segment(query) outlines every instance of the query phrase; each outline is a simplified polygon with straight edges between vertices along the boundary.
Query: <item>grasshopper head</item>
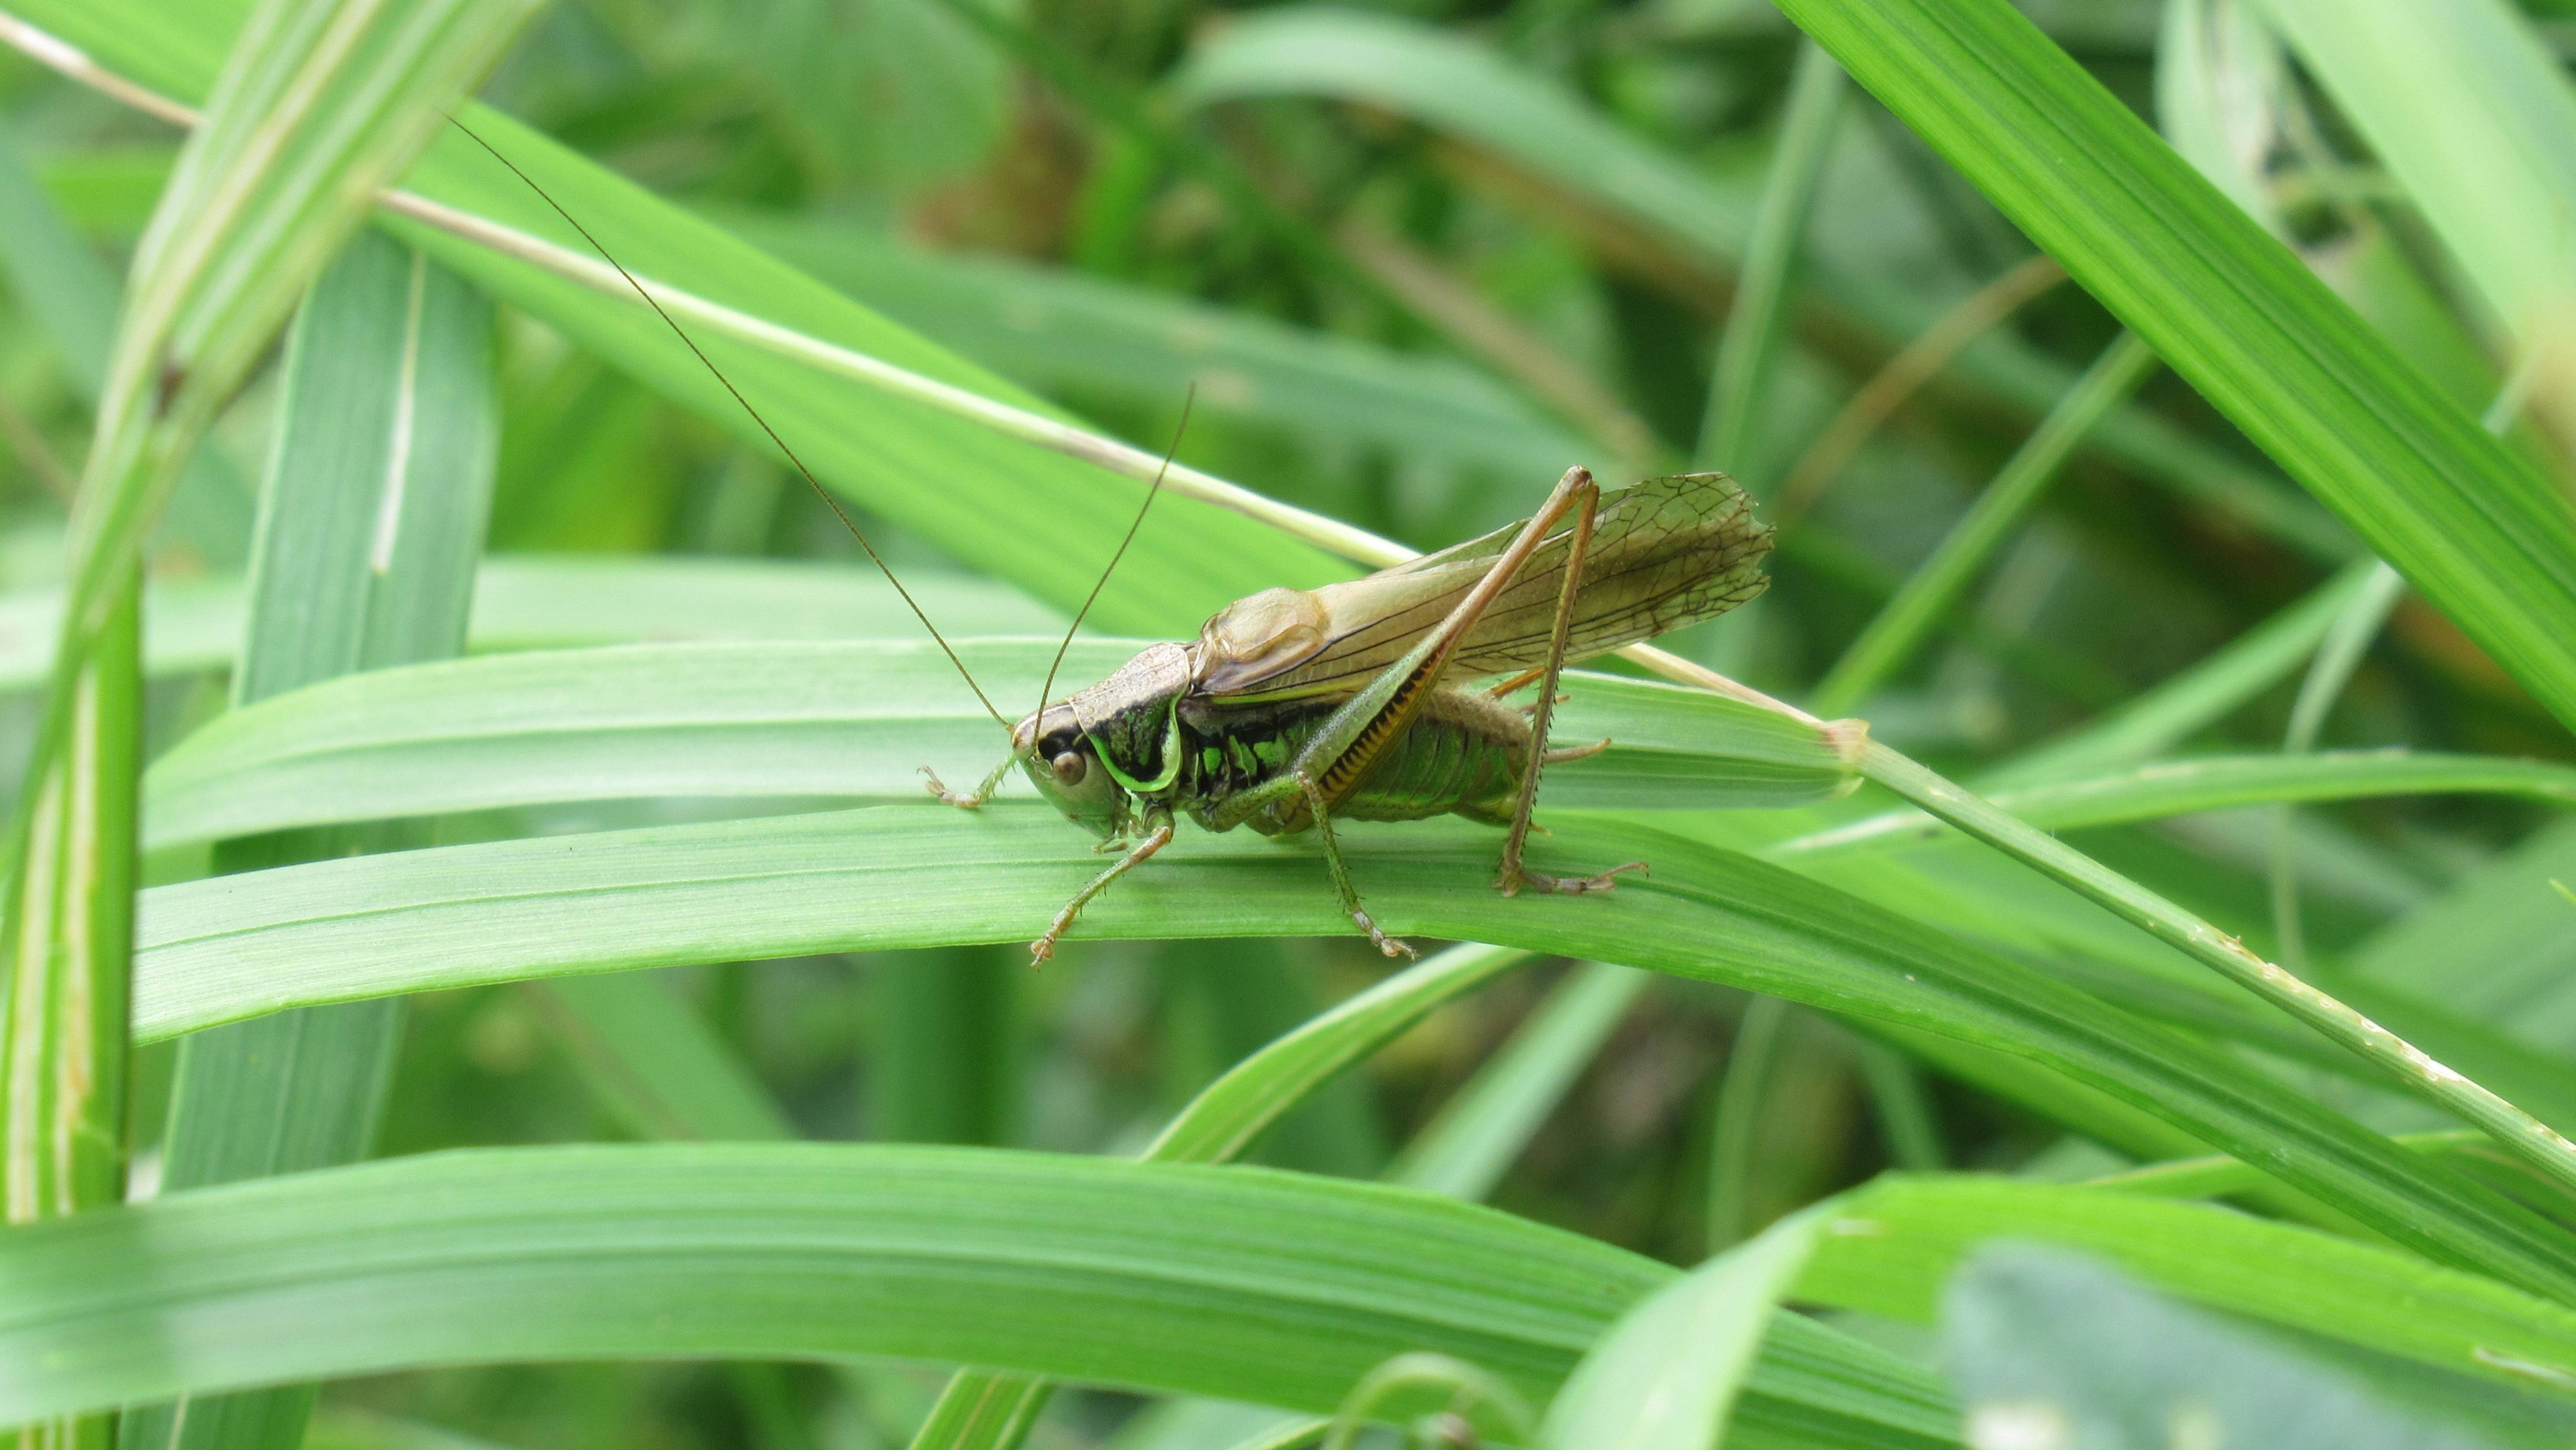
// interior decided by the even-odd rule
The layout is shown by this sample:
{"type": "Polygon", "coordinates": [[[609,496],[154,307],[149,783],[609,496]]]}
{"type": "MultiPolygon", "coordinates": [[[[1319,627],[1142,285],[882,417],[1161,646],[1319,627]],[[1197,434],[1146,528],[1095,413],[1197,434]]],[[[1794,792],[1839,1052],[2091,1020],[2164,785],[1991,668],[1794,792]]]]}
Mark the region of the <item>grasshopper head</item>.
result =
{"type": "Polygon", "coordinates": [[[1013,752],[1038,791],[1064,815],[1105,839],[1114,837],[1127,817],[1125,792],[1104,764],[1069,704],[1057,702],[1024,719],[1013,731],[1013,752]]]}

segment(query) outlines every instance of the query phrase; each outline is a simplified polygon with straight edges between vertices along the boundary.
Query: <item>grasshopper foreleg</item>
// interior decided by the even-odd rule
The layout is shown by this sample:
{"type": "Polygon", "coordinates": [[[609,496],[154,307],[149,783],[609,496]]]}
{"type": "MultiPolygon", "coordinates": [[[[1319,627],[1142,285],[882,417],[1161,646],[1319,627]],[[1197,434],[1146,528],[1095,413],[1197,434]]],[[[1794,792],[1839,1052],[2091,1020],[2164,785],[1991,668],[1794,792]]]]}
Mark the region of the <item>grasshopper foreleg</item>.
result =
{"type": "Polygon", "coordinates": [[[963,809],[975,809],[988,802],[1018,757],[1014,755],[1006,757],[989,772],[972,792],[961,794],[947,788],[930,766],[918,768],[926,780],[927,791],[945,803],[963,809]]]}
{"type": "Polygon", "coordinates": [[[1080,910],[1121,876],[1155,854],[1173,839],[1174,823],[1166,816],[1158,822],[1150,833],[1073,897],[1055,916],[1043,934],[1031,944],[1032,964],[1042,963],[1050,958],[1056,944],[1073,923],[1080,910]]]}
{"type": "Polygon", "coordinates": [[[1408,943],[1386,935],[1362,906],[1356,888],[1340,855],[1323,794],[1310,773],[1299,769],[1293,776],[1299,790],[1305,797],[1329,874],[1344,910],[1386,957],[1419,958],[1419,952],[1408,943]]]}

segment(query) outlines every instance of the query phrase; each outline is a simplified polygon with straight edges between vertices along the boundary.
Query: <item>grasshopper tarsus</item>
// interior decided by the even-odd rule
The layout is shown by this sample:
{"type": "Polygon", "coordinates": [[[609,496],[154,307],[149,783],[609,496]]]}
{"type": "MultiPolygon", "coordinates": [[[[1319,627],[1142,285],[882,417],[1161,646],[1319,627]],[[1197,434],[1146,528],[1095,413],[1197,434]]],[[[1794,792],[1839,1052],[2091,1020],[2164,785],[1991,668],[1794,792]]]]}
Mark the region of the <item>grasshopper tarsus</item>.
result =
{"type": "Polygon", "coordinates": [[[1594,875],[1575,877],[1558,877],[1530,871],[1513,863],[1506,863],[1496,879],[1496,889],[1506,897],[1515,897],[1524,886],[1545,893],[1575,895],[1607,893],[1616,888],[1618,876],[1629,871],[1648,875],[1649,863],[1638,861],[1624,864],[1594,875]]]}
{"type": "Polygon", "coordinates": [[[1007,757],[986,776],[973,791],[965,793],[954,792],[946,786],[932,768],[926,765],[917,768],[925,778],[927,791],[944,803],[957,808],[971,810],[979,808],[993,796],[1001,780],[1016,761],[1016,756],[1007,757]]]}

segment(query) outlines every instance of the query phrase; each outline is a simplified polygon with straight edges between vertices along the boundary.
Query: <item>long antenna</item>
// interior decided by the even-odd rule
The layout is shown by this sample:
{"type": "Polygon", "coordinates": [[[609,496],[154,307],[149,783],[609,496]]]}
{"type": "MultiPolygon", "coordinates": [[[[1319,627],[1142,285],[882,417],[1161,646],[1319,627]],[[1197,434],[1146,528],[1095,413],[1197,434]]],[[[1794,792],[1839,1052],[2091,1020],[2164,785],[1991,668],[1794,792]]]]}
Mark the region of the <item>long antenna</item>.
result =
{"type": "Polygon", "coordinates": [[[592,247],[664,322],[789,461],[867,554],[960,674],[991,717],[1008,733],[1013,724],[1000,715],[960,658],[839,501],[819,481],[815,474],[662,305],[607,249],[597,237],[511,159],[453,115],[449,121],[530,188],[592,247]]]}
{"type": "Polygon", "coordinates": [[[1188,421],[1194,402],[1196,385],[1194,378],[1186,391],[1180,415],[1163,459],[1135,516],[1116,550],[1073,619],[1051,663],[1040,692],[1037,709],[1042,714],[1047,704],[1058,669],[1083,621],[1138,532],[1145,517],[1158,495],[1188,421]]]}

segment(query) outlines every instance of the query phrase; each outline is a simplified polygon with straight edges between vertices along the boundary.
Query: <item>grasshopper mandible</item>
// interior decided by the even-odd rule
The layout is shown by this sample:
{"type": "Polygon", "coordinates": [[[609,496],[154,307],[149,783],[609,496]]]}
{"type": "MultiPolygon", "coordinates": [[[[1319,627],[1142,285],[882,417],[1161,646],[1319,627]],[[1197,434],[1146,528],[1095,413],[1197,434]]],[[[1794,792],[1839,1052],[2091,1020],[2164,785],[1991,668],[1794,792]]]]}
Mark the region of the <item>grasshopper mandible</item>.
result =
{"type": "Polygon", "coordinates": [[[1563,666],[1723,613],[1763,592],[1771,530],[1753,519],[1750,498],[1719,472],[1654,477],[1605,495],[1585,467],[1570,468],[1531,518],[1448,549],[1317,590],[1269,589],[1237,601],[1206,621],[1196,642],[1154,644],[1100,683],[1053,702],[1051,667],[1038,710],[1010,726],[845,509],[652,294],[574,216],[489,141],[456,124],[580,234],[719,381],[853,535],[996,721],[1010,731],[1010,752],[971,792],[951,792],[925,767],[930,791],[955,807],[981,807],[1015,765],[1058,810],[1124,854],[1067,902],[1030,949],[1044,961],[1087,903],[1171,842],[1178,813],[1215,832],[1246,824],[1268,836],[1313,832],[1343,909],[1388,957],[1415,953],[1384,933],[1364,909],[1333,834],[1333,819],[1399,821],[1453,813],[1507,828],[1495,887],[1508,897],[1527,887],[1572,894],[1609,891],[1635,861],[1586,876],[1554,877],[1528,870],[1522,858],[1543,767],[1599,752],[1609,741],[1552,749],[1547,732],[1563,666]],[[1539,691],[1525,709],[1504,700],[1534,681],[1539,691]]]}
{"type": "Polygon", "coordinates": [[[1386,956],[1413,955],[1412,947],[1383,933],[1365,909],[1333,835],[1332,820],[1413,820],[1449,813],[1507,827],[1495,886],[1508,897],[1525,887],[1574,894],[1608,891],[1637,861],[1587,876],[1554,877],[1527,870],[1522,857],[1543,766],[1599,752],[1609,741],[1551,749],[1546,736],[1563,666],[1719,614],[1760,594],[1771,530],[1753,520],[1749,497],[1722,473],[1654,477],[1605,495],[1584,467],[1568,469],[1537,513],[1519,524],[1362,578],[1309,591],[1273,588],[1237,601],[1208,620],[1194,642],[1154,644],[1100,683],[1043,706],[1013,727],[1010,753],[971,792],[952,792],[925,768],[931,792],[956,807],[980,807],[1015,765],[1060,812],[1125,853],[1069,901],[1031,947],[1043,962],[1087,902],[1172,841],[1177,813],[1214,832],[1245,825],[1270,836],[1312,831],[1344,911],[1386,956]],[[1503,701],[1535,680],[1539,692],[1526,710],[1503,701]],[[1508,674],[1500,683],[1475,689],[1465,683],[1508,674]]]}

